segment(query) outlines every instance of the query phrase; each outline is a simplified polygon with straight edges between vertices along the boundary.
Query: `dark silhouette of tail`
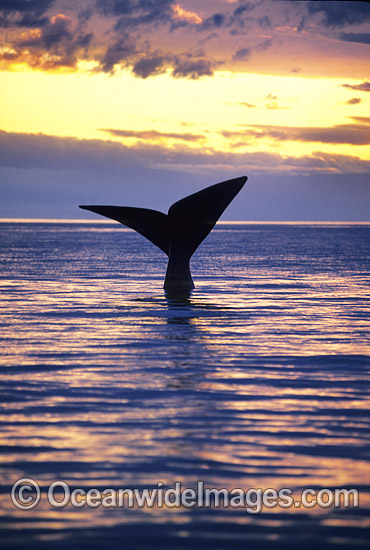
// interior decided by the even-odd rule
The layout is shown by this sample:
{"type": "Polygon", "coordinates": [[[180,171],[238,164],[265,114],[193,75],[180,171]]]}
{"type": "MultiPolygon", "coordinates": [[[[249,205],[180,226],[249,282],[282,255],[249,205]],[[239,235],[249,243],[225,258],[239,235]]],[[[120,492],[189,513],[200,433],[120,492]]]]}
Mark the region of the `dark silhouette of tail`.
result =
{"type": "Polygon", "coordinates": [[[244,176],[216,184],[188,196],[173,204],[170,208],[167,215],[154,210],[141,208],[113,206],[81,205],[80,208],[94,212],[115,220],[137,231],[165,252],[169,258],[164,287],[166,291],[186,292],[194,288],[189,266],[190,258],[201,243],[210,232],[224,211],[246,182],[248,178],[244,176]]]}

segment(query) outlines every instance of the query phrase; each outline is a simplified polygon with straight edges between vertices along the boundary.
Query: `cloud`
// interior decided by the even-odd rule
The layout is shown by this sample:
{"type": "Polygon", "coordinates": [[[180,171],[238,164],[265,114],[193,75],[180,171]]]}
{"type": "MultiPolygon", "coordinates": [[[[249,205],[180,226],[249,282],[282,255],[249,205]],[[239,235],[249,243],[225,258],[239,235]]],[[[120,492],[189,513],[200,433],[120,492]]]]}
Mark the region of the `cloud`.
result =
{"type": "Polygon", "coordinates": [[[294,164],[296,168],[300,167],[301,169],[306,168],[310,171],[315,172],[322,172],[333,173],[333,172],[345,174],[348,173],[357,174],[361,173],[370,174],[370,161],[362,160],[355,156],[319,152],[315,152],[311,155],[294,159],[294,164]]]}
{"type": "MultiPolygon", "coordinates": [[[[98,140],[81,140],[74,138],[57,137],[39,134],[23,134],[0,132],[0,166],[21,169],[44,169],[58,171],[76,171],[129,173],[133,168],[137,172],[139,166],[155,170],[164,169],[177,172],[195,173],[212,172],[218,173],[221,169],[232,174],[247,171],[257,173],[284,173],[307,174],[311,172],[335,173],[370,173],[370,161],[362,160],[354,156],[316,152],[311,155],[300,157],[291,157],[269,152],[237,153],[226,153],[209,149],[194,149],[184,146],[174,149],[156,145],[139,144],[129,147],[117,142],[98,140]]],[[[110,133],[125,132],[121,130],[107,129],[110,133]]],[[[142,133],[127,131],[132,136],[137,134],[142,137],[142,133]]],[[[154,135],[153,131],[148,131],[146,138],[154,135]]],[[[199,138],[195,135],[190,135],[190,140],[199,138]]],[[[162,134],[167,137],[172,134],[162,134]]]]}
{"type": "Polygon", "coordinates": [[[14,61],[26,62],[33,67],[40,67],[47,69],[62,66],[74,67],[77,61],[78,56],[76,54],[83,51],[86,53],[93,37],[92,33],[82,34],[72,30],[72,19],[62,14],[58,14],[49,20],[45,25],[38,29],[33,29],[23,33],[19,39],[14,42],[14,49],[1,55],[1,59],[8,59],[14,61]]]}
{"type": "Polygon", "coordinates": [[[370,188],[368,184],[370,162],[361,160],[356,157],[317,152],[309,156],[293,157],[264,152],[233,154],[183,146],[173,149],[140,143],[131,148],[117,142],[97,140],[83,140],[61,137],[0,132],[0,166],[2,185],[1,217],[72,218],[83,217],[76,205],[83,203],[100,204],[118,204],[152,208],[165,212],[171,203],[208,185],[245,174],[249,176],[245,195],[228,210],[226,219],[285,220],[368,220],[370,209],[370,188]]]}
{"type": "Polygon", "coordinates": [[[135,44],[131,37],[125,37],[117,40],[113,43],[108,46],[100,62],[99,69],[105,72],[112,72],[115,65],[122,63],[123,60],[125,63],[128,63],[130,58],[136,51],[135,44]]]}
{"type": "Polygon", "coordinates": [[[228,25],[230,25],[230,19],[225,15],[221,13],[216,13],[211,16],[203,21],[202,25],[198,26],[199,30],[203,30],[218,29],[228,25]]]}
{"type": "Polygon", "coordinates": [[[343,87],[355,90],[360,91],[370,92],[370,82],[365,81],[365,82],[362,83],[357,85],[344,84],[342,85],[343,87]]]}
{"type": "Polygon", "coordinates": [[[56,0],[0,0],[0,23],[2,27],[28,27],[30,28],[41,27],[47,24],[50,20],[43,15],[52,7],[56,0]]]}
{"type": "Polygon", "coordinates": [[[285,105],[282,105],[279,101],[279,97],[275,94],[268,93],[258,105],[247,102],[227,103],[230,105],[238,105],[249,108],[263,108],[269,110],[280,109],[284,109],[289,108],[285,105]]]}
{"type": "Polygon", "coordinates": [[[173,67],[172,75],[176,78],[184,77],[192,79],[197,79],[204,76],[211,76],[213,73],[216,66],[219,65],[219,62],[214,62],[210,60],[206,59],[197,59],[190,56],[182,57],[175,56],[174,61],[174,69],[173,67]]]}
{"type": "Polygon", "coordinates": [[[240,105],[244,107],[250,108],[254,108],[258,107],[254,104],[253,104],[246,102],[239,102],[241,103],[237,103],[237,105],[240,105]]]}
{"type": "Polygon", "coordinates": [[[115,31],[123,31],[129,27],[134,27],[146,24],[156,24],[170,21],[173,14],[173,0],[162,0],[159,2],[156,0],[97,0],[97,8],[100,13],[107,17],[120,17],[115,25],[115,31]]]}
{"type": "Polygon", "coordinates": [[[265,15],[266,7],[262,11],[258,9],[261,3],[262,2],[242,2],[238,7],[234,9],[231,20],[232,23],[236,24],[240,27],[244,27],[246,23],[249,23],[262,28],[266,28],[271,27],[271,21],[269,17],[265,15]],[[256,9],[257,7],[257,12],[255,17],[249,14],[256,9]],[[259,11],[261,15],[257,15],[259,11]]]}
{"type": "Polygon", "coordinates": [[[185,10],[180,4],[176,4],[172,7],[173,13],[173,17],[177,20],[183,24],[191,23],[194,24],[199,24],[203,22],[203,18],[198,14],[194,12],[189,10],[185,10]]]}
{"type": "Polygon", "coordinates": [[[99,69],[105,72],[113,72],[116,65],[122,65],[131,69],[134,75],[143,79],[153,76],[161,74],[169,70],[174,78],[185,78],[196,79],[206,76],[212,76],[214,70],[220,63],[204,57],[198,57],[203,52],[198,52],[198,55],[191,52],[176,55],[170,52],[163,52],[158,50],[150,51],[147,44],[145,52],[141,51],[130,36],[124,39],[120,39],[108,47],[100,62],[99,69]]]}
{"type": "Polygon", "coordinates": [[[94,13],[92,8],[90,7],[91,8],[82,9],[77,15],[80,26],[83,26],[87,24],[87,23],[91,18],[93,14],[94,13]]]}
{"type": "Polygon", "coordinates": [[[263,28],[272,28],[273,26],[271,19],[267,16],[266,15],[258,18],[257,17],[257,21],[260,27],[263,28]]]}
{"type": "Polygon", "coordinates": [[[331,128],[301,128],[289,132],[288,136],[298,141],[327,143],[332,144],[348,144],[361,146],[370,144],[370,128],[354,124],[350,124],[346,125],[338,125],[331,128]]]}
{"type": "Polygon", "coordinates": [[[353,98],[349,99],[346,103],[350,105],[356,105],[361,103],[363,101],[359,98],[353,98]]]}
{"type": "Polygon", "coordinates": [[[231,35],[244,34],[247,27],[253,37],[255,29],[262,30],[271,29],[275,26],[280,26],[279,15],[274,8],[274,1],[270,2],[266,0],[263,2],[257,0],[253,2],[240,2],[241,5],[234,9],[232,15],[229,19],[229,24],[235,26],[230,32],[231,35]],[[270,15],[265,15],[267,11],[270,15]]]}
{"type": "MultiPolygon", "coordinates": [[[[175,78],[197,78],[211,76],[220,65],[227,70],[244,69],[243,63],[248,60],[251,70],[259,72],[259,53],[271,49],[275,44],[277,64],[272,69],[286,73],[286,68],[280,69],[285,57],[287,44],[297,39],[297,28],[302,16],[316,24],[306,27],[305,36],[300,38],[308,43],[314,38],[313,34],[319,15],[326,22],[326,26],[336,25],[341,16],[327,4],[339,4],[335,2],[308,2],[240,1],[236,3],[227,1],[187,3],[176,0],[87,0],[79,4],[62,0],[0,0],[2,11],[2,41],[4,45],[1,56],[4,68],[21,61],[32,67],[49,68],[61,66],[76,68],[79,60],[92,60],[95,64],[95,70],[110,73],[125,67],[142,79],[167,71],[175,78]],[[21,25],[34,32],[21,36],[21,25]],[[201,55],[194,49],[204,44],[205,51],[201,55]],[[4,27],[13,26],[11,32],[4,32],[4,27]],[[283,48],[284,55],[278,56],[279,48],[283,48]],[[188,54],[192,47],[196,53],[188,54]]],[[[351,33],[344,30],[340,35],[343,42],[349,41],[368,42],[368,33],[351,33]]],[[[262,70],[270,71],[274,57],[264,55],[262,70]]],[[[354,12],[349,6],[352,2],[340,2],[346,13],[354,12]]],[[[302,59],[302,66],[311,66],[302,59]]]]}
{"type": "Polygon", "coordinates": [[[242,47],[235,51],[234,55],[233,55],[232,59],[236,61],[246,60],[249,59],[251,51],[250,48],[244,47],[242,47]]]}
{"type": "Polygon", "coordinates": [[[311,16],[318,13],[322,16],[322,21],[325,26],[330,27],[343,27],[349,25],[360,24],[370,20],[370,6],[367,2],[351,1],[309,1],[307,4],[308,11],[311,16]]]}
{"type": "Polygon", "coordinates": [[[274,38],[272,37],[270,38],[268,38],[257,44],[254,49],[255,51],[260,52],[265,51],[272,47],[272,46],[274,42],[274,38]]]}
{"type": "Polygon", "coordinates": [[[222,132],[223,136],[232,140],[237,139],[238,147],[245,146],[246,141],[258,139],[270,139],[278,141],[290,141],[313,142],[332,144],[348,144],[362,146],[370,144],[370,125],[363,121],[363,124],[349,124],[337,125],[333,127],[296,127],[278,126],[256,125],[249,125],[245,131],[239,132],[232,132],[226,131],[222,132]]]}
{"type": "Polygon", "coordinates": [[[107,132],[114,136],[119,137],[136,138],[142,140],[147,140],[170,139],[193,142],[195,142],[206,139],[205,136],[200,134],[182,133],[178,133],[170,132],[166,133],[153,130],[135,131],[130,130],[108,129],[101,129],[101,131],[107,132]]]}
{"type": "Polygon", "coordinates": [[[286,109],[287,107],[280,104],[279,101],[279,97],[275,94],[273,94],[269,93],[265,98],[265,109],[270,110],[282,109],[286,109]]]}
{"type": "Polygon", "coordinates": [[[246,2],[236,8],[233,13],[234,17],[239,17],[243,14],[252,10],[255,6],[250,2],[246,2]]]}
{"type": "Polygon", "coordinates": [[[340,40],[348,42],[364,44],[370,45],[370,33],[346,33],[344,32],[339,35],[340,40]]]}
{"type": "Polygon", "coordinates": [[[72,19],[62,14],[59,14],[52,18],[50,22],[39,31],[32,31],[22,40],[17,43],[22,48],[29,47],[49,51],[55,48],[62,43],[71,42],[73,37],[71,31],[72,19]]]}
{"type": "Polygon", "coordinates": [[[150,57],[145,57],[141,58],[138,62],[134,64],[132,70],[135,75],[142,78],[146,78],[154,75],[163,73],[166,69],[166,62],[170,59],[165,55],[153,55],[150,57]]]}
{"type": "Polygon", "coordinates": [[[370,125],[370,117],[354,116],[352,116],[351,119],[356,121],[360,123],[370,125]]]}

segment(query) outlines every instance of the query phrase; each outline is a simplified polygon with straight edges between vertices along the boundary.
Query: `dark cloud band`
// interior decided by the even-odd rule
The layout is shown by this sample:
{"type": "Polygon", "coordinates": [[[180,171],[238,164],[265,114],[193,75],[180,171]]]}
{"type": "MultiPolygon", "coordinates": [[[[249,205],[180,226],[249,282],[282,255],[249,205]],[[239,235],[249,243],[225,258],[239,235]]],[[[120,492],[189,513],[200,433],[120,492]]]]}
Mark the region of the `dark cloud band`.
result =
{"type": "Polygon", "coordinates": [[[337,125],[332,127],[295,127],[279,126],[249,125],[245,130],[240,132],[234,131],[226,131],[222,132],[223,137],[236,141],[239,147],[243,146],[252,140],[259,139],[270,139],[276,141],[289,141],[312,142],[331,144],[346,144],[358,146],[370,145],[370,125],[363,121],[362,123],[337,125]]]}

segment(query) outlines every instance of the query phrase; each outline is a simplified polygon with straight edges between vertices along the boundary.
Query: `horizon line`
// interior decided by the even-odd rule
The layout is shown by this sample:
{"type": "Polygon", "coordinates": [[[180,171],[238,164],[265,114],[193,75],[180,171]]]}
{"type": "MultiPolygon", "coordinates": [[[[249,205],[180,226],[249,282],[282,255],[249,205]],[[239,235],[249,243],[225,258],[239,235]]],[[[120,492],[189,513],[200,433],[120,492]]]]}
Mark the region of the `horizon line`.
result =
{"type": "MultiPolygon", "coordinates": [[[[345,224],[349,225],[369,225],[370,221],[348,220],[336,220],[332,221],[328,220],[259,220],[221,220],[216,223],[216,225],[254,225],[258,224],[287,225],[303,224],[310,225],[321,224],[332,225],[341,225],[345,224]]],[[[77,223],[109,225],[115,225],[120,222],[99,219],[95,220],[84,218],[81,219],[67,218],[0,218],[0,223],[71,223],[69,224],[77,223]]]]}

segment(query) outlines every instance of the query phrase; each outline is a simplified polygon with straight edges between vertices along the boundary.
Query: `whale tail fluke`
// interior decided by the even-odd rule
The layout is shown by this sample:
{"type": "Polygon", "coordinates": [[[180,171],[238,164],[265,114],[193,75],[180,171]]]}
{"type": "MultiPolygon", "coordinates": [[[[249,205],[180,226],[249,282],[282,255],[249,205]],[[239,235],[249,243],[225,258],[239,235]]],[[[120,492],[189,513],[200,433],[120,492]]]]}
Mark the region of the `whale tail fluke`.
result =
{"type": "Polygon", "coordinates": [[[167,215],[154,210],[142,208],[113,206],[81,205],[80,208],[94,212],[119,222],[137,231],[167,254],[169,258],[164,288],[182,291],[187,291],[194,287],[190,272],[189,263],[191,257],[200,244],[210,232],[224,211],[246,182],[248,178],[244,176],[216,184],[179,200],[170,207],[167,215]]]}
{"type": "Polygon", "coordinates": [[[161,212],[149,209],[132,207],[110,206],[88,205],[79,205],[80,208],[91,211],[119,222],[136,231],[141,234],[167,254],[169,256],[168,221],[167,216],[161,212]]]}
{"type": "Polygon", "coordinates": [[[189,259],[202,242],[210,232],[224,211],[243,186],[247,179],[246,177],[241,177],[213,185],[200,191],[186,197],[178,201],[171,206],[168,212],[168,216],[171,235],[171,248],[180,246],[183,255],[187,255],[189,259]]]}

